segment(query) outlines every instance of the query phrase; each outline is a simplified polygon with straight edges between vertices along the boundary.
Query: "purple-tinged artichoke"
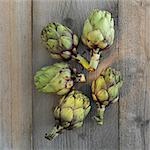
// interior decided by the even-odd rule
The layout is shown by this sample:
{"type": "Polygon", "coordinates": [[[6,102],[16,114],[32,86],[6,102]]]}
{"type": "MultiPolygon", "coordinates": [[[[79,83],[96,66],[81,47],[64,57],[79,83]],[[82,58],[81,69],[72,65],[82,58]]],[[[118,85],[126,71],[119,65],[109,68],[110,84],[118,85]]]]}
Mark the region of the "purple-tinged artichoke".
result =
{"type": "Polygon", "coordinates": [[[76,69],[71,69],[69,65],[65,63],[61,62],[60,63],[56,63],[49,66],[44,67],[37,71],[34,77],[34,81],[36,89],[39,91],[46,93],[56,93],[59,95],[63,95],[69,92],[72,87],[73,87],[75,82],[85,82],[85,78],[84,74],[78,74],[76,71],[76,69]]]}
{"type": "Polygon", "coordinates": [[[105,109],[107,107],[111,104],[117,102],[119,98],[119,91],[122,86],[123,82],[120,72],[113,69],[109,67],[107,69],[103,71],[99,77],[94,81],[92,83],[92,96],[94,101],[96,102],[97,106],[97,113],[95,117],[94,117],[98,124],[102,125],[103,123],[103,121],[105,109]]]}
{"type": "Polygon", "coordinates": [[[80,92],[81,91],[74,90],[67,95],[62,98],[59,103],[58,106],[55,107],[54,112],[54,116],[56,121],[56,125],[53,128],[53,129],[48,132],[45,136],[48,140],[51,140],[60,134],[64,129],[68,129],[68,130],[81,127],[85,118],[88,114],[91,108],[89,98],[80,92]]]}
{"type": "Polygon", "coordinates": [[[70,60],[73,59],[77,61],[79,63],[86,69],[90,68],[89,67],[89,64],[87,60],[79,54],[77,52],[77,48],[79,41],[78,42],[78,37],[74,32],[73,34],[72,30],[65,26],[59,23],[49,23],[48,25],[44,27],[41,33],[41,37],[43,45],[45,46],[50,54],[51,57],[58,59],[70,60]]]}

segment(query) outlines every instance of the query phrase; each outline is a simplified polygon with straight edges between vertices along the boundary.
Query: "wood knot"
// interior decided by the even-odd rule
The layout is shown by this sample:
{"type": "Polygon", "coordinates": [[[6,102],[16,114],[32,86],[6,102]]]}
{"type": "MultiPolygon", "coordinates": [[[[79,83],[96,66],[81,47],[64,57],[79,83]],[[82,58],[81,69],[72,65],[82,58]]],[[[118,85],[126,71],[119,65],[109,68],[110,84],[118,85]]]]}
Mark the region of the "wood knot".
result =
{"type": "Polygon", "coordinates": [[[84,133],[80,133],[82,134],[78,134],[78,137],[82,139],[83,140],[85,140],[86,134],[84,133]]]}
{"type": "Polygon", "coordinates": [[[73,26],[74,22],[75,21],[71,18],[66,18],[62,21],[66,24],[67,27],[71,28],[73,26]]]}
{"type": "Polygon", "coordinates": [[[144,5],[143,1],[141,1],[140,4],[141,7],[145,6],[144,5]]]}
{"type": "Polygon", "coordinates": [[[137,124],[138,127],[145,127],[149,125],[150,121],[149,119],[145,120],[144,120],[140,117],[136,117],[135,120],[137,124]]]}

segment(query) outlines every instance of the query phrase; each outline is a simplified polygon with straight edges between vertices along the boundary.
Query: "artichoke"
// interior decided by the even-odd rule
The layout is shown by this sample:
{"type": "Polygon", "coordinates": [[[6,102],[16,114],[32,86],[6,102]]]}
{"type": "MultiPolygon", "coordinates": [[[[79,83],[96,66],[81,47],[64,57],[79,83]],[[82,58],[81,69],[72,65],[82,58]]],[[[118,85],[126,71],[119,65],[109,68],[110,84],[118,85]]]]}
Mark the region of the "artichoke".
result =
{"type": "Polygon", "coordinates": [[[51,140],[60,134],[62,130],[67,129],[69,130],[74,128],[78,128],[82,126],[85,118],[89,112],[91,108],[89,98],[83,94],[79,91],[75,90],[72,90],[68,95],[64,96],[63,97],[60,101],[58,105],[58,106],[55,107],[54,111],[54,115],[56,122],[56,123],[52,130],[45,135],[45,139],[46,138],[50,140],[51,140]]]}
{"type": "Polygon", "coordinates": [[[43,45],[47,48],[49,52],[51,57],[56,58],[61,58],[67,60],[74,59],[81,64],[84,68],[88,69],[89,68],[89,64],[87,60],[79,54],[77,52],[77,47],[79,42],[78,40],[78,36],[74,33],[67,27],[59,23],[49,23],[48,25],[44,27],[41,33],[41,37],[43,45]]]}
{"type": "Polygon", "coordinates": [[[112,45],[114,40],[114,32],[115,34],[114,27],[114,21],[111,15],[112,14],[107,11],[104,11],[96,9],[94,9],[87,18],[84,23],[83,30],[81,38],[83,43],[91,49],[91,54],[90,67],[91,71],[96,69],[98,65],[100,57],[101,54],[103,50],[112,45]]]}
{"type": "Polygon", "coordinates": [[[61,62],[59,63],[55,63],[52,65],[41,68],[39,71],[37,71],[34,77],[34,80],[35,86],[37,90],[46,93],[54,93],[54,92],[58,94],[59,95],[63,95],[69,92],[70,90],[73,86],[75,82],[85,82],[85,78],[84,74],[78,74],[76,70],[77,69],[71,69],[68,64],[64,63],[65,62],[61,62]]]}
{"type": "Polygon", "coordinates": [[[94,101],[96,102],[97,106],[97,113],[95,117],[94,117],[98,124],[103,124],[103,117],[105,110],[106,107],[113,103],[117,102],[119,98],[119,90],[121,87],[123,83],[120,72],[113,69],[109,67],[107,68],[106,68],[96,80],[92,82],[92,96],[94,101]]]}

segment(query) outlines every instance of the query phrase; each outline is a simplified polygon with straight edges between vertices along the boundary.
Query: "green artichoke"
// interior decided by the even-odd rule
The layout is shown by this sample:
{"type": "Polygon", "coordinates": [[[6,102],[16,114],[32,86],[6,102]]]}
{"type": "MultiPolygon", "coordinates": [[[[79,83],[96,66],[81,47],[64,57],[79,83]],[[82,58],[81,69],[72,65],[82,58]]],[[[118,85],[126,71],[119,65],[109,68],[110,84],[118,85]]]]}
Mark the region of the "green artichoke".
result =
{"type": "Polygon", "coordinates": [[[103,124],[103,118],[104,112],[106,107],[113,103],[117,102],[119,98],[119,90],[121,87],[123,83],[120,72],[113,69],[109,67],[104,71],[103,71],[99,77],[94,81],[92,83],[92,96],[94,101],[96,102],[97,106],[97,113],[95,117],[94,117],[98,124],[103,124]]]}
{"type": "Polygon", "coordinates": [[[45,139],[46,138],[50,140],[51,140],[60,134],[62,130],[66,129],[70,130],[68,129],[78,128],[82,126],[85,118],[89,112],[91,108],[89,98],[80,92],[81,91],[73,90],[67,95],[62,98],[59,103],[58,106],[55,107],[54,111],[54,115],[56,122],[56,124],[50,132],[47,132],[49,133],[45,135],[45,139]]]}
{"type": "Polygon", "coordinates": [[[49,23],[48,25],[44,27],[41,33],[41,37],[43,45],[47,48],[49,52],[51,57],[56,58],[61,58],[67,60],[74,59],[80,63],[83,67],[87,69],[89,68],[89,64],[87,60],[83,57],[77,53],[77,47],[79,42],[78,40],[78,36],[74,33],[67,27],[59,23],[49,23]]]}
{"type": "Polygon", "coordinates": [[[112,14],[107,11],[104,11],[96,9],[94,9],[87,18],[84,23],[83,30],[81,38],[83,43],[91,49],[91,57],[90,66],[91,70],[95,70],[97,68],[102,50],[103,50],[112,45],[114,40],[114,32],[115,34],[114,26],[114,20],[111,15],[112,14]]]}
{"type": "Polygon", "coordinates": [[[85,82],[85,78],[84,74],[78,74],[75,69],[71,69],[68,64],[67,64],[63,62],[59,62],[61,63],[56,63],[52,65],[41,68],[39,71],[37,71],[34,77],[34,81],[36,89],[39,91],[46,93],[54,93],[54,92],[58,94],[59,95],[63,95],[69,92],[70,90],[73,86],[75,82],[85,82]]]}

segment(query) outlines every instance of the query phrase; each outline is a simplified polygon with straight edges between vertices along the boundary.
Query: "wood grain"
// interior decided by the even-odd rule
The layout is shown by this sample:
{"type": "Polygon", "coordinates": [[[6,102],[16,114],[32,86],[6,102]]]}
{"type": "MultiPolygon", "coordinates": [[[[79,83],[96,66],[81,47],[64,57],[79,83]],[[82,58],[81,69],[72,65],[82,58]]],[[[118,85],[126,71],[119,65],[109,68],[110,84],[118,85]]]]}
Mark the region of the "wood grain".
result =
{"type": "MultiPolygon", "coordinates": [[[[105,115],[105,122],[104,126],[100,127],[93,121],[91,117],[95,114],[92,111],[85,122],[83,128],[77,129],[73,131],[66,131],[55,140],[50,142],[44,139],[44,135],[54,124],[54,120],[52,114],[52,108],[54,104],[59,99],[55,96],[38,93],[35,89],[33,95],[33,144],[35,150],[42,150],[40,149],[49,150],[71,150],[69,149],[76,150],[99,150],[97,149],[106,150],[118,150],[118,108],[117,103],[108,110],[105,115]]],[[[40,0],[36,1],[33,1],[33,62],[33,67],[34,73],[41,67],[45,65],[51,64],[55,61],[48,57],[48,53],[42,46],[40,42],[40,33],[43,26],[50,22],[59,22],[64,24],[71,28],[75,32],[80,36],[81,35],[82,27],[84,21],[88,13],[94,8],[99,8],[108,10],[113,13],[116,23],[117,28],[117,10],[118,3],[117,5],[117,0],[93,0],[95,1],[87,0],[78,0],[74,1],[68,0],[55,0],[57,1],[51,0],[40,0]]],[[[89,86],[85,85],[80,89],[89,95],[90,91],[89,86]]],[[[80,52],[82,52],[84,47],[80,44],[80,52]]],[[[115,46],[110,49],[115,49],[115,46]]]]}
{"type": "MultiPolygon", "coordinates": [[[[76,150],[150,150],[150,62],[150,0],[105,0],[50,0],[0,0],[0,8],[1,12],[0,17],[0,150],[76,150]],[[44,26],[49,22],[60,22],[69,27],[80,36],[83,23],[89,11],[95,8],[105,9],[111,11],[115,20],[116,36],[116,40],[110,51],[117,51],[119,57],[112,66],[118,69],[123,73],[124,85],[120,93],[121,98],[119,102],[110,107],[106,112],[104,125],[100,127],[91,119],[94,114],[94,108],[85,121],[83,128],[78,129],[71,131],[66,131],[56,139],[50,142],[45,139],[44,135],[54,124],[54,119],[52,113],[53,106],[57,103],[58,99],[55,95],[38,93],[32,86],[32,78],[35,72],[43,66],[51,64],[57,61],[48,57],[48,53],[42,46],[40,40],[40,32],[44,26]]],[[[78,86],[83,92],[90,96],[90,89],[88,85],[78,86]]],[[[79,50],[81,54],[86,48],[80,42],[79,50]]],[[[107,51],[106,54],[107,57],[111,52],[107,51]]],[[[69,62],[73,65],[77,65],[75,62],[69,62]]],[[[87,52],[85,56],[90,56],[87,52]]],[[[78,68],[82,69],[79,65],[78,68]]]]}
{"type": "Polygon", "coordinates": [[[132,1],[128,0],[119,0],[119,27],[120,31],[119,36],[120,34],[119,43],[119,55],[122,59],[120,61],[120,65],[122,69],[123,74],[125,83],[121,95],[123,96],[120,101],[119,126],[119,139],[120,137],[119,146],[120,150],[149,150],[150,148],[150,88],[150,43],[149,45],[150,38],[149,34],[150,34],[149,28],[150,28],[150,1],[136,0],[132,1]]]}
{"type": "Polygon", "coordinates": [[[31,39],[31,0],[14,0],[16,1],[8,0],[5,1],[0,1],[0,11],[1,9],[0,18],[0,150],[30,150],[32,145],[31,137],[32,133],[31,129],[32,125],[32,53],[31,46],[32,48],[31,39]]]}

